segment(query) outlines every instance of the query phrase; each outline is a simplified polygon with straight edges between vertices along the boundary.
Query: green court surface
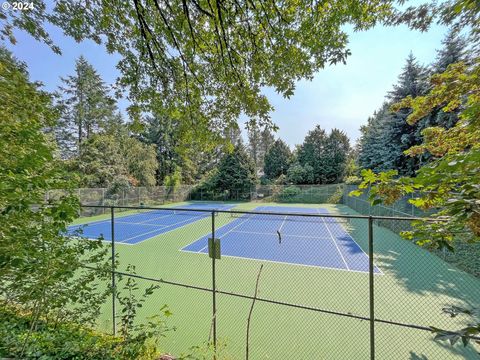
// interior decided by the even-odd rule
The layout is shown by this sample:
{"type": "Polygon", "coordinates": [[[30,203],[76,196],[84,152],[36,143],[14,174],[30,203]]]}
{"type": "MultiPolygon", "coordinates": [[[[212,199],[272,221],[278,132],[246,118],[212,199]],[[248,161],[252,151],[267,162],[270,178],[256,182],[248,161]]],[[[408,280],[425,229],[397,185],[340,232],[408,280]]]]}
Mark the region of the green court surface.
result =
{"type": "MultiPolygon", "coordinates": [[[[365,317],[369,317],[369,277],[366,273],[224,256],[216,262],[216,285],[218,290],[252,296],[259,268],[263,264],[258,293],[259,298],[303,306],[301,308],[256,301],[251,321],[250,340],[250,359],[369,359],[369,321],[309,310],[313,308],[365,317]]],[[[401,323],[452,329],[459,329],[470,320],[462,317],[452,318],[442,313],[442,308],[451,305],[480,308],[480,280],[455,268],[429,252],[404,240],[387,228],[374,225],[374,262],[382,273],[375,275],[375,315],[377,319],[401,323]]],[[[115,244],[120,264],[118,271],[124,271],[129,264],[135,265],[137,275],[189,285],[212,288],[212,259],[203,254],[179,251],[183,248],[211,232],[211,218],[207,217],[133,245],[115,244]]],[[[212,315],[212,293],[168,284],[162,284],[140,309],[139,320],[156,314],[165,303],[173,314],[166,322],[177,329],[168,333],[161,343],[162,349],[173,354],[187,353],[190,347],[207,343],[211,329],[212,315]]],[[[375,338],[377,359],[478,359],[475,349],[457,344],[453,347],[443,342],[433,341],[433,334],[429,332],[377,322],[375,338]]],[[[222,346],[221,359],[244,359],[245,345],[247,321],[251,300],[222,294],[217,294],[217,336],[222,346]]],[[[351,237],[367,252],[368,227],[366,219],[353,219],[342,225],[351,237]]],[[[343,205],[311,204],[307,205],[288,203],[288,207],[322,208],[336,214],[356,214],[353,210],[343,205]]],[[[107,304],[99,322],[101,328],[108,331],[112,326],[111,304],[107,304]]],[[[240,203],[234,210],[251,210],[259,206],[277,206],[280,212],[283,205],[270,203],[240,203]]],[[[220,214],[214,218],[217,228],[236,220],[229,214],[220,214]]],[[[78,219],[77,224],[108,218],[108,214],[78,219]]],[[[140,290],[150,285],[151,281],[139,280],[140,290]]],[[[133,212],[116,213],[116,219],[133,212]]],[[[298,233],[302,234],[302,224],[298,222],[298,233]]]]}

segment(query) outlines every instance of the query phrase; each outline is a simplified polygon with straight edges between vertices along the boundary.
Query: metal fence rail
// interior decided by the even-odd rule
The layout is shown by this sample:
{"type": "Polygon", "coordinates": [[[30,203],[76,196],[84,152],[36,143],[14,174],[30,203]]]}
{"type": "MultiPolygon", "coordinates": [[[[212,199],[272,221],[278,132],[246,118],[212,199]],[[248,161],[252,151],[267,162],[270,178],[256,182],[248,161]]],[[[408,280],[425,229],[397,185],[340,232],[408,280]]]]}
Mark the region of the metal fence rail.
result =
{"type": "MultiPolygon", "coordinates": [[[[475,345],[465,348],[458,343],[453,347],[435,340],[430,327],[457,329],[469,321],[463,318],[452,319],[441,310],[448,306],[480,307],[480,279],[465,273],[445,262],[439,257],[399,237],[398,233],[408,227],[412,217],[334,214],[306,208],[304,212],[272,210],[248,211],[225,209],[214,210],[170,207],[83,205],[84,236],[93,237],[100,232],[112,250],[112,287],[114,295],[123,286],[119,278],[130,277],[139,281],[139,291],[153,283],[163,285],[141,309],[138,317],[145,318],[155,314],[164,302],[170,306],[177,331],[166,337],[164,347],[170,351],[179,353],[191,346],[208,341],[218,350],[216,358],[221,360],[223,351],[228,351],[226,358],[245,359],[245,338],[248,308],[252,307],[249,355],[253,359],[273,358],[332,359],[477,359],[475,345]],[[259,294],[254,294],[255,278],[259,285],[259,294]],[[128,265],[135,265],[135,273],[126,271],[128,265]]],[[[112,295],[112,303],[105,307],[102,323],[110,325],[114,334],[120,311],[112,295]]],[[[439,221],[423,217],[422,221],[439,221]]]]}

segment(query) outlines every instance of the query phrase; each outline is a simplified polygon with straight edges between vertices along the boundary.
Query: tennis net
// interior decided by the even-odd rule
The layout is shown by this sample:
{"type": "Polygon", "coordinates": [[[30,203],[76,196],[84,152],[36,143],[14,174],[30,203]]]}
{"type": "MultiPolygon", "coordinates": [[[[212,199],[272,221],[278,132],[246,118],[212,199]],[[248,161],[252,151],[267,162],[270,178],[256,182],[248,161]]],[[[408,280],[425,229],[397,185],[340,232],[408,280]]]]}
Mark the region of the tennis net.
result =
{"type": "Polygon", "coordinates": [[[348,218],[336,218],[319,216],[315,216],[315,214],[310,215],[307,213],[306,215],[294,214],[284,214],[274,213],[270,214],[266,213],[259,214],[253,213],[229,213],[232,218],[246,219],[250,219],[254,221],[288,221],[304,223],[329,224],[349,224],[350,222],[348,218]]]}

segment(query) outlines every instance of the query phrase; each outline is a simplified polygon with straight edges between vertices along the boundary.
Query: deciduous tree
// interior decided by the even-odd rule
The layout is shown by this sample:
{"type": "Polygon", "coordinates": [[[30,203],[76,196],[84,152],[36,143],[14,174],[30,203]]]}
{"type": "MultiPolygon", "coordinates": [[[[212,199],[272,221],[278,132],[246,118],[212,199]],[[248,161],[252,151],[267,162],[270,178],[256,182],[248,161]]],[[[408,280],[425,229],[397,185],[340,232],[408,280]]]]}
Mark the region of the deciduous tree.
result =
{"type": "MultiPolygon", "coordinates": [[[[80,204],[70,190],[75,184],[74,177],[65,172],[61,162],[54,156],[55,146],[53,139],[43,129],[55,126],[57,115],[50,96],[36,84],[29,82],[25,66],[17,61],[4,49],[0,47],[0,147],[2,151],[0,158],[0,296],[3,300],[31,313],[31,333],[40,319],[44,322],[63,321],[73,321],[93,324],[98,315],[108,289],[100,290],[96,287],[99,281],[109,279],[105,267],[108,263],[107,251],[100,241],[79,241],[65,234],[68,226],[78,214],[80,204]],[[65,194],[59,198],[46,200],[47,191],[58,188],[65,189],[65,194]],[[87,270],[84,266],[94,264],[100,271],[87,270]]],[[[24,358],[23,350],[29,341],[34,341],[34,337],[28,334],[20,345],[19,358],[24,358]]]]}

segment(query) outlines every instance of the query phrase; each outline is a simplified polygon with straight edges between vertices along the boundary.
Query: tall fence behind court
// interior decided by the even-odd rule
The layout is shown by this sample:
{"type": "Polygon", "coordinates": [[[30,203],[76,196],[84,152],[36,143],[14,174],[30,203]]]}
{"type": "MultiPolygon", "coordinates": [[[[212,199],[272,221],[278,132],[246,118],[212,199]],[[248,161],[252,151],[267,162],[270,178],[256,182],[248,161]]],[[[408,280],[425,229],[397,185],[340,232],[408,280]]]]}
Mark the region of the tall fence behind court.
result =
{"type": "MultiPolygon", "coordinates": [[[[169,351],[177,352],[209,340],[218,349],[217,360],[225,352],[233,359],[245,359],[245,338],[249,310],[255,300],[250,324],[249,353],[251,359],[286,358],[319,359],[323,358],[376,359],[478,359],[475,348],[434,341],[431,326],[447,329],[458,329],[465,325],[467,319],[450,317],[441,310],[448,306],[480,307],[480,280],[452,266],[433,254],[399,237],[398,233],[408,227],[412,218],[394,216],[279,213],[269,213],[223,210],[194,210],[203,213],[196,221],[134,245],[124,240],[123,231],[128,231],[121,217],[143,213],[142,223],[153,227],[162,217],[180,209],[147,207],[84,205],[84,215],[106,214],[97,219],[111,224],[110,247],[119,264],[112,269],[112,282],[115,286],[114,291],[120,291],[122,284],[118,277],[131,277],[139,281],[139,292],[153,283],[162,286],[145,304],[138,315],[145,318],[155,314],[163,304],[168,304],[174,314],[171,319],[177,330],[167,335],[164,345],[169,351]],[[295,250],[285,263],[281,258],[270,259],[265,243],[275,237],[262,229],[270,226],[288,228],[287,234],[276,246],[295,250]],[[184,251],[185,247],[204,237],[220,238],[220,260],[210,256],[204,251],[184,251]],[[229,256],[233,242],[228,240],[229,225],[236,221],[249,223],[249,237],[242,237],[244,243],[235,245],[236,256],[229,256]],[[338,250],[338,261],[344,261],[345,269],[335,268],[340,263],[332,263],[333,253],[338,250]],[[128,265],[135,265],[135,274],[126,271],[128,265]],[[257,278],[259,285],[258,295],[254,295],[257,278]],[[308,261],[319,262],[322,266],[311,265],[308,261]],[[254,258],[260,252],[264,258],[254,258]]],[[[103,325],[114,329],[120,313],[114,296],[103,319],[103,325]]]]}
{"type": "MultiPolygon", "coordinates": [[[[293,203],[331,204],[345,204],[361,214],[368,215],[397,216],[403,217],[407,216],[422,217],[424,213],[409,203],[411,196],[401,199],[391,206],[381,205],[371,206],[368,200],[368,193],[357,197],[348,196],[351,191],[357,189],[357,185],[335,184],[329,185],[257,185],[249,189],[236,189],[229,191],[208,191],[200,189],[194,185],[183,185],[172,187],[163,186],[149,187],[133,187],[126,190],[119,190],[114,193],[105,188],[80,188],[76,190],[81,203],[86,205],[123,206],[158,205],[172,202],[195,201],[247,201],[293,203]]],[[[57,197],[65,192],[61,190],[52,190],[46,195],[47,199],[57,197]]]]}

